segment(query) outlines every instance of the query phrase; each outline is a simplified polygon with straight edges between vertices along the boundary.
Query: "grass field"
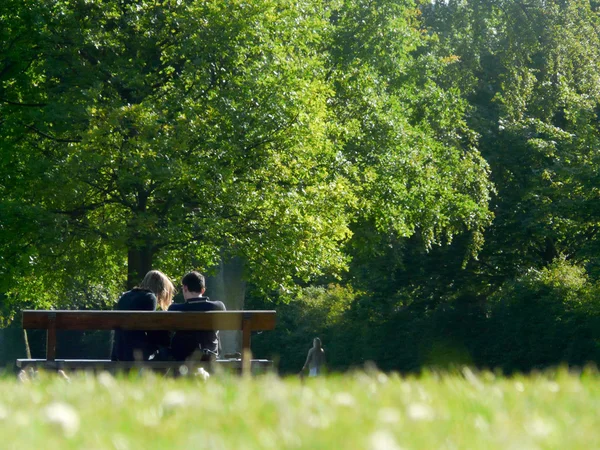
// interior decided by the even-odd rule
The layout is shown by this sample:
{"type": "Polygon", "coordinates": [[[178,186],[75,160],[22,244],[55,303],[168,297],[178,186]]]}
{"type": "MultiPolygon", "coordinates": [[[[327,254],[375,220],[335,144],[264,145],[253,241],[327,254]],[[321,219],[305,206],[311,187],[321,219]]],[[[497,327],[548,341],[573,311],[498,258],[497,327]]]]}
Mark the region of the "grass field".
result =
{"type": "Polygon", "coordinates": [[[109,374],[72,376],[70,383],[54,375],[43,375],[27,384],[10,377],[0,380],[0,449],[48,449],[151,449],[174,448],[197,449],[271,449],[292,448],[315,449],[469,449],[600,448],[600,375],[591,370],[576,374],[562,370],[536,375],[505,378],[466,369],[453,375],[428,374],[418,377],[404,377],[373,372],[324,377],[317,379],[280,378],[268,375],[247,379],[225,376],[204,381],[200,378],[168,379],[150,375],[113,378],[109,374]]]}

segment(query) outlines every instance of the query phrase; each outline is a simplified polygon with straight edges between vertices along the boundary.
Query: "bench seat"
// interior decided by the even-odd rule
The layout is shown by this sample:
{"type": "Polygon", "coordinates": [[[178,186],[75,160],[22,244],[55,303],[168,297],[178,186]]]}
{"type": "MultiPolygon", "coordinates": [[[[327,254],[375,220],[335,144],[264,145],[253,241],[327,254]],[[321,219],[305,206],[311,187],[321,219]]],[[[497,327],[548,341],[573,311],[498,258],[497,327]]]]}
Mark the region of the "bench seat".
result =
{"type": "MultiPolygon", "coordinates": [[[[113,361],[106,359],[57,359],[53,361],[48,361],[45,359],[17,359],[16,364],[18,368],[23,369],[32,368],[36,369],[57,370],[80,370],[116,372],[140,369],[162,370],[171,369],[179,369],[183,366],[189,371],[202,367],[208,369],[213,369],[218,366],[217,370],[221,370],[233,372],[239,372],[242,368],[242,359],[218,359],[213,362],[187,361],[183,362],[171,361],[113,361]]],[[[273,361],[265,359],[253,359],[249,360],[251,373],[264,372],[273,369],[273,361]]]]}

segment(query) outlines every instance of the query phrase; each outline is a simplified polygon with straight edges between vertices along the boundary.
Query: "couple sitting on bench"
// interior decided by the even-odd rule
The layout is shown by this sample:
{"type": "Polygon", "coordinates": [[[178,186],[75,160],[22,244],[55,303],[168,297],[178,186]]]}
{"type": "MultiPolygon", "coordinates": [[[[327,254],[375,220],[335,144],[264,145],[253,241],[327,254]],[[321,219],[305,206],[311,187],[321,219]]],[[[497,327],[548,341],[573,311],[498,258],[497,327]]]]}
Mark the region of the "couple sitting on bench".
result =
{"type": "MultiPolygon", "coordinates": [[[[210,361],[215,360],[219,352],[219,338],[218,331],[178,331],[171,337],[170,331],[133,331],[115,330],[111,357],[112,361],[124,361],[171,360],[180,361],[189,360],[210,361]]],[[[176,289],[168,277],[158,270],[152,270],[146,274],[139,286],[123,294],[116,305],[116,310],[141,311],[155,311],[158,307],[165,311],[226,311],[225,305],[219,301],[212,301],[203,295],[205,291],[205,277],[197,271],[190,272],[183,277],[181,281],[185,303],[177,304],[171,302],[176,289]]]]}

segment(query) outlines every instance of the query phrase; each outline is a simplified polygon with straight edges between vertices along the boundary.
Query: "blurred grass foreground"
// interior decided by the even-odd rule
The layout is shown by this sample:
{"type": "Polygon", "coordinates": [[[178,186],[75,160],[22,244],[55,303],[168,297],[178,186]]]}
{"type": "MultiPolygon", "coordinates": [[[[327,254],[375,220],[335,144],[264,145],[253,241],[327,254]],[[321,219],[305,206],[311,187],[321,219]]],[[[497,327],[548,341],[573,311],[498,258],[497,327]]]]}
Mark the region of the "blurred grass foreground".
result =
{"type": "Polygon", "coordinates": [[[12,376],[0,379],[0,446],[4,449],[38,448],[85,449],[160,449],[164,448],[209,449],[367,449],[580,448],[600,448],[600,377],[594,369],[576,373],[560,370],[527,376],[501,377],[488,373],[475,373],[466,368],[454,374],[431,373],[409,377],[389,375],[374,371],[301,380],[295,377],[285,378],[269,375],[248,378],[221,376],[172,379],[149,374],[115,378],[107,373],[72,375],[70,382],[50,374],[42,374],[25,384],[12,376]]]}

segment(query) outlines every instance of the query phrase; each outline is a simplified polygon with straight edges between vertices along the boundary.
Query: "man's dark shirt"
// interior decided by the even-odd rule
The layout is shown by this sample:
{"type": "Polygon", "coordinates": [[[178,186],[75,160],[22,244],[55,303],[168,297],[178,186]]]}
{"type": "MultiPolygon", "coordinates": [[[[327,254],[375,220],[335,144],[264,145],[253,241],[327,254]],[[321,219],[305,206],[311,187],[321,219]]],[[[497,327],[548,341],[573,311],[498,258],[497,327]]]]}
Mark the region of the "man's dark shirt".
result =
{"type": "MultiPolygon", "coordinates": [[[[207,349],[212,352],[218,353],[219,342],[218,331],[208,331],[179,331],[174,334],[171,343],[171,354],[176,360],[181,361],[188,359],[196,350],[207,349]]],[[[207,297],[199,297],[187,300],[185,303],[173,304],[169,307],[169,311],[184,311],[188,312],[209,311],[226,311],[225,305],[219,301],[212,301],[207,297]]]]}
{"type": "MultiPolygon", "coordinates": [[[[160,346],[169,347],[169,332],[153,331],[131,331],[115,330],[112,350],[111,355],[111,359],[115,361],[132,361],[140,357],[147,361],[149,356],[156,352],[160,346]]],[[[143,289],[135,288],[130,291],[124,293],[118,301],[115,310],[150,311],[155,311],[157,306],[157,298],[153,292],[143,289]]]]}

